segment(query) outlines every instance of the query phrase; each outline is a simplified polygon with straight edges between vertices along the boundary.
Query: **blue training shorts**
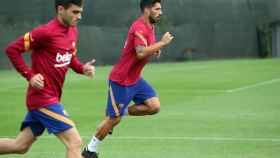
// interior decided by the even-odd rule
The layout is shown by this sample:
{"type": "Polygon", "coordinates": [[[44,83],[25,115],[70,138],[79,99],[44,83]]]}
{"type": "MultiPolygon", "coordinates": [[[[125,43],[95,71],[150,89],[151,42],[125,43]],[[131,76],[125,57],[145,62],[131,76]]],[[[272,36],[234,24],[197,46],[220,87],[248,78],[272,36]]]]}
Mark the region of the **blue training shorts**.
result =
{"type": "Polygon", "coordinates": [[[113,118],[124,115],[127,107],[132,100],[136,105],[142,104],[147,100],[151,98],[156,96],[156,92],[155,91],[144,79],[140,79],[136,84],[129,86],[123,86],[117,83],[110,80],[109,81],[109,90],[108,94],[107,103],[106,115],[110,117],[111,118],[113,118]]]}
{"type": "Polygon", "coordinates": [[[47,106],[43,108],[36,109],[28,112],[25,117],[24,121],[22,122],[21,129],[22,130],[28,127],[30,127],[34,135],[35,136],[41,136],[46,128],[50,134],[57,134],[65,131],[75,126],[74,121],[70,120],[64,109],[62,105],[58,104],[53,104],[47,106]]]}

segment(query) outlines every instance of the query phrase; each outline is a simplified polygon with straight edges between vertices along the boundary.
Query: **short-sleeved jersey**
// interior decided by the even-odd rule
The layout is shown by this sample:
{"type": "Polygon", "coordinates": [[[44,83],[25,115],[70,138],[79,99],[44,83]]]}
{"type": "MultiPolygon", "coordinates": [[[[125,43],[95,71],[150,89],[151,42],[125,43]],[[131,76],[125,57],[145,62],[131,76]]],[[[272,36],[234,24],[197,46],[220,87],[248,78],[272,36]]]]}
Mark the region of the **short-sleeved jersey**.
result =
{"type": "Polygon", "coordinates": [[[55,18],[48,23],[40,26],[27,33],[14,42],[10,43],[6,49],[6,53],[17,70],[29,81],[33,75],[40,73],[44,78],[44,88],[39,90],[34,88],[30,85],[28,86],[26,103],[29,110],[37,109],[43,107],[47,105],[54,104],[59,102],[62,94],[62,89],[66,74],[68,70],[68,66],[78,73],[82,73],[83,66],[76,57],[77,29],[76,27],[67,27],[61,24],[57,18],[55,18]],[[26,64],[21,56],[21,53],[25,52],[31,50],[31,59],[32,65],[30,69],[26,64]]]}
{"type": "Polygon", "coordinates": [[[139,17],[132,25],[129,30],[126,41],[119,60],[117,64],[115,65],[114,66],[110,74],[109,79],[110,80],[116,82],[121,85],[125,86],[129,86],[134,84],[141,78],[141,74],[142,70],[147,63],[148,63],[150,56],[148,56],[143,59],[138,59],[137,60],[135,47],[139,45],[141,45],[146,47],[151,45],[155,43],[156,41],[155,35],[154,26],[148,24],[144,21],[143,17],[139,17]]]}

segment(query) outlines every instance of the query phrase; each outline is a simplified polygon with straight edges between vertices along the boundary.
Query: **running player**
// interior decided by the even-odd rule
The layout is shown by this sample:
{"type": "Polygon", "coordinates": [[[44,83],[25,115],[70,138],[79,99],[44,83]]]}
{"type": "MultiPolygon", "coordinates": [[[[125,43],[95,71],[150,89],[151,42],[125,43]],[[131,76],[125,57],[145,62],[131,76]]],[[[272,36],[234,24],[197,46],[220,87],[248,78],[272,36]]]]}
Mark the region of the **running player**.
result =
{"type": "Polygon", "coordinates": [[[66,147],[67,153],[66,152],[67,158],[81,158],[81,147],[82,141],[73,121],[68,116],[60,102],[65,76],[69,67],[76,72],[93,78],[95,71],[94,65],[93,67],[94,60],[82,65],[76,55],[77,51],[76,47],[78,34],[76,26],[81,17],[83,2],[82,0],[55,0],[56,17],[46,24],[38,27],[27,33],[8,45],[5,52],[16,69],[29,83],[27,92],[26,103],[28,111],[22,123],[20,132],[15,139],[0,139],[0,154],[25,154],[31,146],[44,131],[46,129],[60,139],[66,147]],[[21,55],[23,53],[28,51],[32,49],[31,56],[32,65],[31,68],[26,64],[21,55]]]}
{"type": "Polygon", "coordinates": [[[101,142],[113,128],[115,126],[121,121],[122,116],[127,115],[139,116],[148,115],[152,115],[158,113],[160,109],[160,102],[153,88],[141,76],[141,72],[144,67],[152,56],[160,56],[160,49],[168,45],[172,41],[173,37],[169,32],[165,33],[159,42],[156,42],[155,31],[155,24],[159,21],[162,14],[161,0],[141,0],[140,6],[142,14],[132,25],[129,30],[127,39],[120,58],[117,64],[113,68],[109,76],[109,92],[108,96],[106,116],[97,129],[97,131],[88,145],[84,149],[82,155],[86,158],[97,158],[98,154],[97,147],[101,142]],[[135,103],[134,105],[128,106],[131,101],[135,103]]]}

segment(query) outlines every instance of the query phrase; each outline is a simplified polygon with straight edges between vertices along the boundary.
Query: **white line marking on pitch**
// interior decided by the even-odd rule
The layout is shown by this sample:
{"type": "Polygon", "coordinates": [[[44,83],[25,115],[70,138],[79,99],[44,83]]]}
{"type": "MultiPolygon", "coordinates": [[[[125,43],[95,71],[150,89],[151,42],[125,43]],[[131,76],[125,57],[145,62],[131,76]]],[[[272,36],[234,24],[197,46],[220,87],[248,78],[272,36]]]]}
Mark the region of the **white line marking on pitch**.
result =
{"type": "Polygon", "coordinates": [[[199,89],[189,88],[191,89],[185,88],[187,89],[163,89],[159,90],[159,92],[166,93],[179,93],[192,92],[196,92],[201,93],[199,92],[206,93],[224,93],[225,91],[226,90],[212,89],[199,89]]]}
{"type": "Polygon", "coordinates": [[[274,138],[243,138],[219,137],[111,137],[111,139],[126,140],[187,140],[204,141],[263,141],[276,142],[280,142],[280,139],[274,138]]]}
{"type": "Polygon", "coordinates": [[[280,78],[276,79],[274,79],[266,81],[261,82],[254,84],[241,87],[232,89],[226,90],[227,93],[232,93],[241,91],[254,88],[266,85],[272,84],[280,81],[280,78]]]}
{"type": "MultiPolygon", "coordinates": [[[[231,137],[186,137],[169,137],[171,136],[165,137],[156,137],[138,136],[140,137],[134,136],[124,136],[126,137],[120,136],[116,136],[118,137],[110,136],[112,137],[108,137],[108,139],[117,140],[175,140],[194,141],[238,141],[257,142],[280,142],[280,138],[241,138],[235,137],[237,138],[231,137]]],[[[53,136],[42,136],[37,139],[55,139],[55,137],[53,136]]],[[[0,136],[0,138],[7,138],[12,136],[0,136]]],[[[81,136],[84,138],[91,138],[91,136],[81,136]]]]}

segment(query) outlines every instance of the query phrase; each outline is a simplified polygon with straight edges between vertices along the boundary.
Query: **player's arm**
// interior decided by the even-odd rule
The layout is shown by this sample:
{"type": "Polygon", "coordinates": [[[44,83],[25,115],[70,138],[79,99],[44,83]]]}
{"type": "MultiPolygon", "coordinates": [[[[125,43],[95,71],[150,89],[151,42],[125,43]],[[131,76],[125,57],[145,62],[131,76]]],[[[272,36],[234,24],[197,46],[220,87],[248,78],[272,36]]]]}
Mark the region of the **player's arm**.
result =
{"type": "MultiPolygon", "coordinates": [[[[168,32],[166,32],[162,37],[160,41],[152,45],[148,46],[146,45],[148,44],[142,45],[135,45],[136,55],[138,59],[142,59],[148,56],[155,55],[157,55],[161,48],[165,47],[167,45],[171,42],[174,37],[168,32]]],[[[137,39],[138,38],[142,39],[145,44],[145,38],[140,34],[136,32],[135,34],[137,39]]]]}
{"type": "Polygon", "coordinates": [[[40,89],[44,87],[44,79],[42,75],[40,74],[34,74],[31,68],[27,65],[22,56],[23,52],[27,52],[36,47],[39,47],[44,45],[39,42],[45,41],[45,43],[48,39],[44,36],[46,35],[46,31],[41,28],[37,28],[30,32],[26,33],[25,35],[12,42],[6,47],[5,51],[8,57],[13,65],[20,74],[30,83],[32,87],[40,89]]]}
{"type": "Polygon", "coordinates": [[[34,74],[33,73],[31,69],[25,62],[22,56],[22,54],[30,49],[30,41],[31,41],[29,32],[28,34],[27,32],[23,37],[21,37],[15,41],[12,42],[7,46],[5,51],[8,57],[13,65],[19,73],[29,81],[34,74]]]}
{"type": "Polygon", "coordinates": [[[29,81],[32,77],[34,75],[31,69],[25,62],[22,56],[23,53],[31,50],[37,47],[43,47],[44,43],[48,40],[47,34],[47,30],[42,27],[37,27],[39,28],[36,28],[30,32],[28,32],[24,35],[20,37],[16,40],[12,42],[6,47],[5,51],[8,57],[13,65],[19,73],[29,81]]]}
{"type": "Polygon", "coordinates": [[[72,70],[79,74],[83,74],[83,65],[79,60],[75,53],[74,54],[71,60],[70,67],[72,70]]]}

